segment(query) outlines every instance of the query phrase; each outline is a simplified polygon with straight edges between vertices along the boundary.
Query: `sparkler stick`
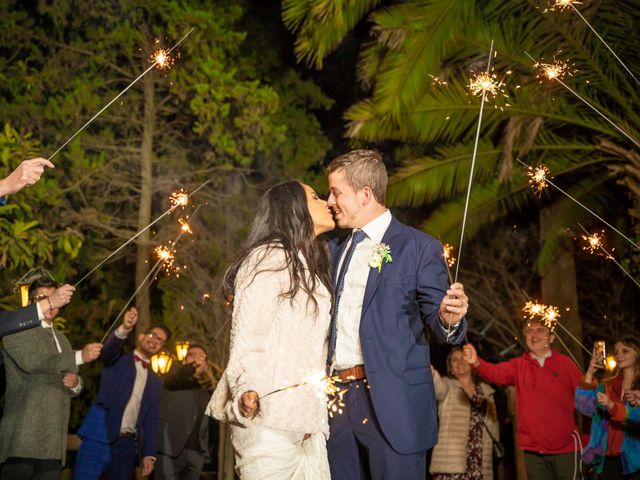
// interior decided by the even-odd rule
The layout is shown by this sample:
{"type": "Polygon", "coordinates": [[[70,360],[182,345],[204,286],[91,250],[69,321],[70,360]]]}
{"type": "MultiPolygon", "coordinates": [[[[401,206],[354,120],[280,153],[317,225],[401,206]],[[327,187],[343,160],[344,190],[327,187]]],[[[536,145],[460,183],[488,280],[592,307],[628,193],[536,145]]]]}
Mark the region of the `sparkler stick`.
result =
{"type": "MultiPolygon", "coordinates": [[[[605,220],[596,213],[567,192],[558,186],[552,181],[547,177],[545,177],[544,180],[547,184],[553,187],[568,198],[580,206],[595,217],[617,233],[637,249],[640,250],[640,248],[637,244],[618,229],[605,220]]],[[[530,171],[535,171],[533,168],[521,160],[517,158],[515,159],[530,171]]]]}
{"type": "MultiPolygon", "coordinates": [[[[545,76],[551,80],[554,80],[560,84],[606,121],[638,147],[640,148],[640,143],[633,137],[605,115],[587,100],[561,80],[560,76],[562,72],[557,69],[552,69],[554,65],[546,66],[546,71],[545,76]]],[[[527,52],[523,52],[534,62],[534,67],[542,65],[538,61],[527,52]]]]}
{"type": "Polygon", "coordinates": [[[51,160],[80,133],[88,126],[103,112],[151,70],[158,65],[162,66],[169,59],[168,55],[184,41],[192,32],[195,28],[191,28],[171,49],[166,52],[162,51],[162,56],[158,56],[154,62],[144,71],[128,85],[81,127],[58,148],[47,160],[51,160]]]}
{"type": "Polygon", "coordinates": [[[581,19],[601,42],[610,52],[618,62],[627,72],[640,87],[640,82],[638,79],[630,70],[603,38],[575,6],[576,3],[580,3],[573,0],[556,0],[552,8],[556,7],[561,10],[570,7],[581,19]]]}
{"type": "Polygon", "coordinates": [[[584,373],[584,369],[583,368],[571,351],[567,346],[562,340],[558,334],[556,332],[555,336],[565,349],[566,351],[573,360],[576,365],[582,373],[584,373]]]}
{"type": "MultiPolygon", "coordinates": [[[[487,93],[487,88],[483,87],[480,91],[482,91],[482,98],[480,106],[479,117],[476,134],[472,157],[469,180],[467,191],[460,238],[460,242],[458,248],[458,262],[455,271],[454,282],[457,282],[463,243],[465,229],[473,177],[481,128],[485,101],[487,93]]],[[[486,74],[489,75],[491,65],[491,61],[493,53],[493,47],[494,43],[492,39],[487,65],[486,74]]]]}
{"type": "MultiPolygon", "coordinates": [[[[612,260],[623,272],[628,278],[632,280],[635,285],[640,288],[640,282],[634,278],[630,272],[622,266],[604,246],[600,242],[596,243],[598,244],[592,245],[598,248],[605,253],[607,259],[612,260]]],[[[582,224],[578,223],[579,226],[585,233],[588,237],[590,235],[586,228],[582,224]]]]}
{"type": "MultiPolygon", "coordinates": [[[[159,272],[167,258],[159,255],[159,258],[146,276],[138,286],[132,295],[127,301],[115,319],[105,333],[100,342],[103,343],[116,325],[128,307],[136,296],[153,276],[159,272]]],[[[172,244],[174,246],[184,234],[182,230],[172,244]]],[[[196,215],[200,205],[193,213],[192,218],[196,215]]]]}
{"type": "MultiPolygon", "coordinates": [[[[114,256],[130,243],[160,220],[174,211],[179,206],[185,206],[174,202],[172,206],[153,221],[127,240],[104,259],[95,266],[77,282],[73,285],[76,287],[114,256]]],[[[186,197],[189,198],[192,196],[210,182],[208,179],[186,197]]]]}

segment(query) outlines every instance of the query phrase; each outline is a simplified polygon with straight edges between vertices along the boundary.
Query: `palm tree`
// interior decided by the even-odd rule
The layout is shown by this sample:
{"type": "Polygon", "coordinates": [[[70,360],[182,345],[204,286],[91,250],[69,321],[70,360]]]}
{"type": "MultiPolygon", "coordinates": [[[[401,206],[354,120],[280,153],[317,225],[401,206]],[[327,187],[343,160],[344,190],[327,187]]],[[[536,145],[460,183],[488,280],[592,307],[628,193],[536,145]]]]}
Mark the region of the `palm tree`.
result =
{"type": "MultiPolygon", "coordinates": [[[[467,89],[470,76],[486,66],[490,41],[494,38],[498,54],[493,60],[496,77],[505,79],[507,98],[500,96],[485,109],[466,234],[467,240],[484,226],[518,212],[529,212],[539,204],[542,243],[537,264],[542,275],[541,290],[546,301],[572,308],[563,321],[577,336],[581,336],[572,248],[565,230],[578,222],[593,223],[589,215],[564,196],[546,190],[539,200],[531,193],[525,171],[513,160],[518,158],[531,165],[543,162],[548,165],[557,184],[604,217],[611,217],[610,204],[616,194],[615,181],[625,186],[633,200],[632,219],[640,219],[640,155],[631,142],[558,84],[539,77],[525,51],[538,59],[567,58],[571,68],[564,81],[632,136],[640,139],[639,88],[570,8],[564,11],[545,11],[547,1],[484,0],[446,0],[382,2],[371,0],[330,1],[316,0],[284,0],[283,21],[296,35],[296,57],[317,68],[359,21],[370,23],[370,40],[361,49],[357,74],[367,97],[348,108],[346,134],[354,143],[389,141],[403,145],[396,152],[402,166],[392,178],[388,197],[391,204],[418,206],[438,202],[421,227],[429,233],[453,243],[458,242],[480,103],[467,89]]],[[[580,11],[631,66],[639,64],[640,37],[633,26],[639,14],[632,0],[610,3],[585,1],[580,11]]]]}

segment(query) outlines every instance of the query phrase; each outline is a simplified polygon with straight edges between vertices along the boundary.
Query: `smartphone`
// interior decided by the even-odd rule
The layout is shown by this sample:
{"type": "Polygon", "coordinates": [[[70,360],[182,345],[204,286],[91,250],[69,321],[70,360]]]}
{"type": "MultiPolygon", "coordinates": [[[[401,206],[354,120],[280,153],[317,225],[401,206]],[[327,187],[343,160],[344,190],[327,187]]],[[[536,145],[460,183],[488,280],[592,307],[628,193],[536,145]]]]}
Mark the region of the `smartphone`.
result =
{"type": "Polygon", "coordinates": [[[604,365],[606,368],[606,352],[605,341],[601,340],[599,340],[594,343],[595,351],[596,355],[600,354],[604,365]]]}

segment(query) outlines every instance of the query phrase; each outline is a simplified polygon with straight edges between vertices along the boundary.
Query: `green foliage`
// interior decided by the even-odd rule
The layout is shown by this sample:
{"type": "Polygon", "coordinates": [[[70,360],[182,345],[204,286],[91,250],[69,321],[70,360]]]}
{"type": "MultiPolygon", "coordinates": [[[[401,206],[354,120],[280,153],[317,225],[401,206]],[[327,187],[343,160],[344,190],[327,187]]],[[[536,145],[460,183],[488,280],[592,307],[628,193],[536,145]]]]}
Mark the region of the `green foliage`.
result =
{"type": "MultiPolygon", "coordinates": [[[[54,268],[62,281],[67,273],[63,265],[76,258],[83,242],[83,237],[81,233],[71,228],[58,231],[49,228],[49,220],[59,214],[58,208],[61,202],[62,190],[57,179],[48,177],[9,198],[5,206],[0,206],[0,256],[1,278],[5,285],[9,285],[29,269],[39,265],[48,265],[48,268],[54,268]],[[54,263],[54,259],[61,259],[60,263],[54,263]]],[[[0,162],[2,166],[3,176],[7,175],[23,160],[35,156],[39,145],[29,134],[21,135],[7,123],[0,133],[0,162]]],[[[12,295],[1,300],[3,308],[14,308],[18,306],[18,298],[12,295]]]]}
{"type": "MultiPolygon", "coordinates": [[[[484,2],[431,0],[427,2],[392,2],[381,9],[371,5],[357,17],[369,20],[372,40],[363,46],[357,71],[367,96],[346,111],[347,135],[356,143],[402,142],[397,154],[403,164],[390,181],[389,198],[391,205],[435,205],[422,228],[439,237],[457,244],[481,100],[469,94],[468,84],[474,73],[485,70],[491,38],[495,40],[497,54],[492,60],[497,79],[505,79],[505,94],[485,104],[477,163],[466,235],[470,238],[488,222],[494,222],[508,214],[552,202],[563,204],[556,224],[573,225],[584,218],[582,210],[551,189],[540,203],[535,200],[516,157],[531,165],[547,162],[555,181],[570,188],[577,198],[599,213],[606,214],[606,198],[615,177],[608,167],[628,161],[623,154],[602,148],[604,139],[624,149],[632,147],[628,139],[557,83],[540,79],[525,52],[549,63],[558,51],[558,58],[569,59],[573,72],[563,81],[633,136],[639,139],[638,92],[626,72],[615,61],[573,11],[545,13],[530,2],[495,0],[484,2]]],[[[320,4],[291,0],[284,3],[283,18],[298,37],[298,58],[314,58],[326,56],[329,48],[318,38],[332,38],[332,50],[346,34],[347,12],[328,8],[319,13],[320,4]],[[319,19],[341,15],[334,25],[319,19]],[[291,12],[295,12],[296,22],[287,21],[291,12]]],[[[639,17],[630,0],[612,5],[599,3],[579,7],[617,52],[623,52],[627,65],[637,65],[640,60],[640,39],[631,26],[639,17]]],[[[544,269],[567,233],[555,227],[544,239],[538,266],[544,269]]]]}

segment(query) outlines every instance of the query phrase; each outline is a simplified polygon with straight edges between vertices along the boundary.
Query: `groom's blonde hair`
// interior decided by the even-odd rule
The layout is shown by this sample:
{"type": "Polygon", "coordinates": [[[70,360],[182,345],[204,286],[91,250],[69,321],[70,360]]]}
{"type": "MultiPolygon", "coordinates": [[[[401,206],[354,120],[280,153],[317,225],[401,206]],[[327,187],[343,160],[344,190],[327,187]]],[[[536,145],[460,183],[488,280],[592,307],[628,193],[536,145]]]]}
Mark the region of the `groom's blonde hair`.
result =
{"type": "Polygon", "coordinates": [[[343,170],[347,183],[356,191],[368,186],[372,191],[375,199],[379,204],[384,205],[386,200],[386,192],[388,180],[387,171],[379,152],[372,150],[358,149],[337,157],[332,160],[326,169],[328,174],[341,170],[343,170]]]}

